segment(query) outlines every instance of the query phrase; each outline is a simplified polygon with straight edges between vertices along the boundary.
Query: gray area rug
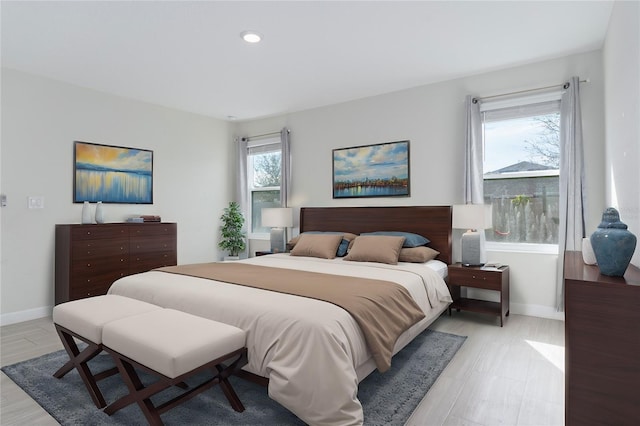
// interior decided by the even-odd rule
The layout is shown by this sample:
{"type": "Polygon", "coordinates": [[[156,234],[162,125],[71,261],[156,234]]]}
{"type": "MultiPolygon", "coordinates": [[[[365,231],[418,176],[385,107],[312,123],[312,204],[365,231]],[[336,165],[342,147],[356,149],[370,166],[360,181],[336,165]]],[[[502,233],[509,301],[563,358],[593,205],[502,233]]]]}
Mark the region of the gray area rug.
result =
{"type": "MultiPolygon", "coordinates": [[[[366,425],[403,425],[460,347],[467,337],[426,330],[393,358],[391,369],[382,375],[375,370],[360,384],[358,396],[363,406],[366,425]]],[[[62,425],[143,425],[147,422],[136,404],[131,405],[119,411],[110,417],[94,406],[75,369],[60,380],[51,376],[68,358],[63,350],[5,367],[1,370],[23,389],[62,425]]],[[[162,418],[166,425],[304,425],[297,417],[268,397],[267,388],[233,376],[230,380],[246,409],[243,413],[237,413],[230,407],[220,388],[216,386],[179,406],[163,414],[162,418]]],[[[111,402],[126,393],[126,387],[118,375],[100,381],[99,385],[107,401],[111,402]]],[[[109,355],[102,354],[90,362],[92,371],[99,372],[113,365],[109,355]]],[[[173,388],[151,398],[156,404],[175,396],[173,388]]],[[[153,377],[140,374],[144,383],[153,382],[153,377]]]]}

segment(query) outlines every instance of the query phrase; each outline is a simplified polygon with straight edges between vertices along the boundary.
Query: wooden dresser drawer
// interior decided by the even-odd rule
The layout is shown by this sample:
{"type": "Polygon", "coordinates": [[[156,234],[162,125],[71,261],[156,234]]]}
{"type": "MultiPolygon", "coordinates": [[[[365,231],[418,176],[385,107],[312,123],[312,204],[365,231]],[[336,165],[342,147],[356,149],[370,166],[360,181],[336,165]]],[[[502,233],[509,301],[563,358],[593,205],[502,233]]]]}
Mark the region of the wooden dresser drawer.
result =
{"type": "Polygon", "coordinates": [[[150,236],[159,236],[163,235],[168,236],[176,236],[176,224],[172,223],[146,223],[142,224],[136,224],[130,228],[130,235],[132,238],[150,236]]]}
{"type": "Polygon", "coordinates": [[[115,239],[93,240],[84,240],[74,241],[72,244],[72,255],[74,259],[98,259],[111,256],[127,256],[129,249],[129,240],[126,238],[117,238],[115,239]]]}
{"type": "Polygon", "coordinates": [[[103,271],[97,274],[81,276],[75,276],[70,285],[69,292],[70,300],[96,296],[106,294],[108,290],[114,281],[127,275],[129,275],[128,270],[122,270],[120,271],[103,271]]]}
{"type": "Polygon", "coordinates": [[[74,226],[71,230],[71,238],[73,241],[82,240],[111,239],[121,237],[128,238],[128,231],[126,228],[119,226],[115,226],[111,224],[94,225],[88,224],[90,225],[82,225],[74,226]]]}
{"type": "Polygon", "coordinates": [[[131,239],[130,250],[131,254],[133,255],[141,253],[156,252],[175,251],[176,245],[176,238],[169,236],[150,236],[146,237],[137,237],[131,239]]]}
{"type": "Polygon", "coordinates": [[[170,252],[150,253],[132,254],[130,259],[129,268],[130,274],[145,272],[157,268],[176,265],[177,261],[175,252],[168,251],[170,252]]]}
{"type": "Polygon", "coordinates": [[[71,270],[73,276],[94,276],[106,273],[112,271],[128,271],[129,267],[129,256],[104,256],[106,257],[84,259],[80,259],[72,265],[71,270]]]}

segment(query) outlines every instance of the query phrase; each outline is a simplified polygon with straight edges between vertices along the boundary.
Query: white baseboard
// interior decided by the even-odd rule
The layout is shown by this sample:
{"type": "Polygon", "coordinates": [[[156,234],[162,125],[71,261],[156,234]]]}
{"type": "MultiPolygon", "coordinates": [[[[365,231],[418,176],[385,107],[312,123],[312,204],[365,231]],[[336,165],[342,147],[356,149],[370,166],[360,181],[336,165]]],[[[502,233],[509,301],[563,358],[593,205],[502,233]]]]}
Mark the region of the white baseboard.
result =
{"type": "Polygon", "coordinates": [[[564,321],[565,317],[564,312],[559,312],[554,308],[549,306],[526,304],[514,303],[510,303],[510,313],[513,314],[531,316],[551,319],[564,321]]]}
{"type": "Polygon", "coordinates": [[[8,325],[21,322],[42,318],[47,317],[52,315],[53,306],[48,306],[44,307],[36,308],[23,311],[8,313],[0,315],[0,326],[8,325]]]}

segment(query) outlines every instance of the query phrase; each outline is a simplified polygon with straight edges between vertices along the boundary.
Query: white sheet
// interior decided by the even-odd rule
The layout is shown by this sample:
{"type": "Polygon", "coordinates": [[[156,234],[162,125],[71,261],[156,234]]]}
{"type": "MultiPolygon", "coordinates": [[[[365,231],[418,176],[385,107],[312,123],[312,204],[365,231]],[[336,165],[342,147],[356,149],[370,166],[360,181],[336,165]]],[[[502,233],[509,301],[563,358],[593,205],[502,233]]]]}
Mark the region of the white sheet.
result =
{"type": "Polygon", "coordinates": [[[423,265],[430,268],[437,272],[440,277],[444,279],[448,276],[448,265],[445,263],[441,261],[437,260],[431,260],[426,263],[423,265]]]}
{"type": "MultiPolygon", "coordinates": [[[[246,370],[269,379],[269,395],[307,423],[317,425],[340,425],[363,424],[362,408],[357,398],[357,385],[372,369],[372,361],[361,331],[354,320],[346,311],[332,304],[312,299],[198,278],[151,271],[122,278],[113,284],[109,292],[188,312],[214,320],[234,325],[246,331],[249,360],[246,370]]],[[[411,264],[387,265],[375,263],[297,257],[281,254],[253,258],[241,261],[247,263],[351,276],[359,276],[396,282],[405,286],[427,317],[403,334],[396,345],[396,352],[409,342],[442,312],[451,300],[446,284],[438,274],[424,264],[411,264]]]]}

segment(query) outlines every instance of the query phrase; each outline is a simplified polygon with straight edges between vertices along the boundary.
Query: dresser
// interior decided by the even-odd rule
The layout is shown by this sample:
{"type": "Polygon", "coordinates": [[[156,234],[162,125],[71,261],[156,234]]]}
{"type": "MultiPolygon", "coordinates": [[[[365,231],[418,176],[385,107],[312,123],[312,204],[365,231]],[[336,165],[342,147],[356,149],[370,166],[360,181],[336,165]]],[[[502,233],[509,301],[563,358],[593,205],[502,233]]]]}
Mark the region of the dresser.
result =
{"type": "Polygon", "coordinates": [[[631,264],[623,277],[609,277],[600,274],[597,266],[584,265],[581,252],[565,252],[565,286],[565,425],[636,425],[640,420],[640,269],[631,264]]]}
{"type": "Polygon", "coordinates": [[[146,271],[155,268],[177,264],[177,223],[110,223],[108,224],[66,224],[56,225],[55,232],[55,305],[68,301],[105,294],[114,281],[124,276],[146,271]]]}

